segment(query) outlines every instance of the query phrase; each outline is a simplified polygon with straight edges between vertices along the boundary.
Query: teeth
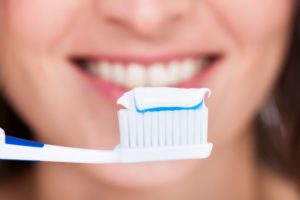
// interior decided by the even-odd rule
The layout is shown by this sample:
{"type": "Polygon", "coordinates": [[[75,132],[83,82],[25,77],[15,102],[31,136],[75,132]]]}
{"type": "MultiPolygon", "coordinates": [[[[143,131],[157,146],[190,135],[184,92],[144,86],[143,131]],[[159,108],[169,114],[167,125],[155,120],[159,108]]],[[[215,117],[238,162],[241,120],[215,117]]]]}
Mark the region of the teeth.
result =
{"type": "Polygon", "coordinates": [[[127,66],[122,64],[117,63],[113,64],[106,61],[102,61],[96,65],[92,65],[88,67],[87,71],[92,74],[99,77],[104,80],[127,88],[131,88],[139,86],[165,86],[176,85],[186,81],[193,77],[202,70],[203,67],[208,64],[206,59],[186,59],[182,61],[172,61],[168,64],[158,63],[153,64],[149,66],[144,66],[140,64],[134,63],[129,63],[127,66]]]}
{"type": "Polygon", "coordinates": [[[180,82],[180,63],[177,61],[173,61],[173,63],[172,61],[167,69],[167,72],[169,76],[168,79],[168,81],[169,85],[173,85],[177,83],[179,80],[180,82]]]}
{"type": "Polygon", "coordinates": [[[162,86],[166,85],[167,81],[167,75],[166,70],[164,65],[160,64],[155,64],[151,66],[150,66],[148,70],[148,77],[149,85],[152,86],[162,86]]]}
{"type": "Polygon", "coordinates": [[[116,64],[112,67],[111,72],[112,70],[112,80],[114,80],[118,85],[122,85],[125,84],[126,80],[124,75],[125,73],[125,69],[122,65],[118,64],[116,64]]]}
{"type": "Polygon", "coordinates": [[[189,79],[194,75],[197,70],[196,65],[196,61],[191,59],[186,59],[188,60],[184,60],[182,64],[182,72],[181,70],[182,76],[182,80],[185,81],[189,79]]]}
{"type": "Polygon", "coordinates": [[[130,88],[138,86],[144,86],[146,82],[146,69],[141,65],[133,63],[135,64],[129,64],[127,71],[127,81],[126,85],[129,89],[130,88]]]}
{"type": "Polygon", "coordinates": [[[112,73],[111,66],[109,63],[105,62],[101,62],[98,66],[98,73],[101,77],[102,78],[105,80],[110,80],[111,78],[112,73]]]}

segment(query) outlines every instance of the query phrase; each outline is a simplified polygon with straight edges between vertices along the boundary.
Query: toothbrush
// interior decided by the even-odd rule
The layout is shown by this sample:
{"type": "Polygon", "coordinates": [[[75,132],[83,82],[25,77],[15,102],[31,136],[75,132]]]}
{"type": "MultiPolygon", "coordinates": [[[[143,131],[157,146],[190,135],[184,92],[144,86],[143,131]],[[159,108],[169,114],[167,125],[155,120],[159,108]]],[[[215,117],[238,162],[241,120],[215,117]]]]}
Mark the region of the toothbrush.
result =
{"type": "Polygon", "coordinates": [[[207,141],[207,130],[208,110],[205,104],[205,99],[206,95],[210,96],[210,90],[206,88],[198,89],[189,89],[165,87],[139,87],[125,93],[116,102],[125,108],[118,111],[119,126],[120,132],[120,144],[116,146],[113,150],[99,150],[78,148],[59,146],[46,144],[5,135],[4,130],[0,128],[0,159],[8,160],[42,161],[55,162],[84,163],[89,163],[93,164],[102,163],[130,163],[147,162],[171,160],[197,159],[206,158],[210,155],[213,145],[207,141]]]}

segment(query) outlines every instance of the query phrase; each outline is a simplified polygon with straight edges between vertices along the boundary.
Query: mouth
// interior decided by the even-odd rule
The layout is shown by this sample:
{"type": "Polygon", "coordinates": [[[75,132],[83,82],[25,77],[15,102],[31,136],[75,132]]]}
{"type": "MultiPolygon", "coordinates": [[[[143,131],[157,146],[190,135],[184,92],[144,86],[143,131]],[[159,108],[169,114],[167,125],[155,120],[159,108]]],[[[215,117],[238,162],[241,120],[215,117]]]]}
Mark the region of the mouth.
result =
{"type": "Polygon", "coordinates": [[[115,101],[122,93],[135,87],[143,86],[156,87],[165,87],[169,86],[176,87],[199,87],[207,76],[209,69],[213,68],[214,64],[221,59],[220,54],[211,54],[207,55],[200,55],[174,56],[157,58],[141,57],[104,57],[98,58],[87,56],[72,56],[70,59],[71,63],[85,78],[109,97],[113,98],[115,101]]]}

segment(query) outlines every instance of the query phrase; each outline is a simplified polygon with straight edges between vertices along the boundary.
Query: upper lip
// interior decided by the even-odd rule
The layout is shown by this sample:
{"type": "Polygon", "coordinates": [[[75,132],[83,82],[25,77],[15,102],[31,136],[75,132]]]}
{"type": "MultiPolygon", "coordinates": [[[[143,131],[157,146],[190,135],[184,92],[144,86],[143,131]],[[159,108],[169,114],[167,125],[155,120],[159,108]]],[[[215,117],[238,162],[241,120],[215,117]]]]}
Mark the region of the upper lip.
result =
{"type": "Polygon", "coordinates": [[[123,64],[126,65],[130,63],[137,63],[146,66],[148,66],[155,63],[168,63],[175,60],[179,61],[188,58],[196,59],[207,58],[211,58],[220,55],[220,54],[215,52],[207,53],[209,52],[205,53],[186,53],[170,54],[150,55],[152,54],[138,55],[133,55],[129,54],[125,55],[112,55],[80,54],[71,56],[72,61],[73,60],[83,60],[87,62],[98,63],[96,62],[105,61],[115,63],[123,64]]]}

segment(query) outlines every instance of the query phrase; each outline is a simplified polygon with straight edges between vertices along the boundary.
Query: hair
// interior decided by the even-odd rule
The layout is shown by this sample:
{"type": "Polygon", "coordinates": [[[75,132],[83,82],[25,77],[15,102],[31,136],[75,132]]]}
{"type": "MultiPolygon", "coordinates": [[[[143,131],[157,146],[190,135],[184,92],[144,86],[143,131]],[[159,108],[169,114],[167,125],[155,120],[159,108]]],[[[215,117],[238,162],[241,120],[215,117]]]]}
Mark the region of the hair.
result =
{"type": "Polygon", "coordinates": [[[300,6],[297,6],[292,32],[290,44],[285,61],[283,70],[275,86],[274,90],[263,106],[255,120],[255,126],[256,130],[255,134],[257,149],[257,155],[260,162],[274,169],[297,183],[298,187],[300,187],[300,111],[300,33],[300,6]]]}
{"type": "MultiPolygon", "coordinates": [[[[300,99],[300,16],[297,10],[293,26],[290,46],[288,50],[283,70],[270,96],[260,110],[254,121],[254,125],[256,129],[255,134],[257,149],[257,157],[259,162],[287,176],[294,181],[300,186],[300,99]]],[[[0,95],[0,126],[4,129],[11,135],[24,138],[29,139],[33,136],[30,132],[29,128],[26,126],[6,100],[3,95],[0,95]]],[[[27,169],[32,164],[29,162],[24,162],[0,161],[0,179],[10,178],[15,175],[27,169]]]]}

